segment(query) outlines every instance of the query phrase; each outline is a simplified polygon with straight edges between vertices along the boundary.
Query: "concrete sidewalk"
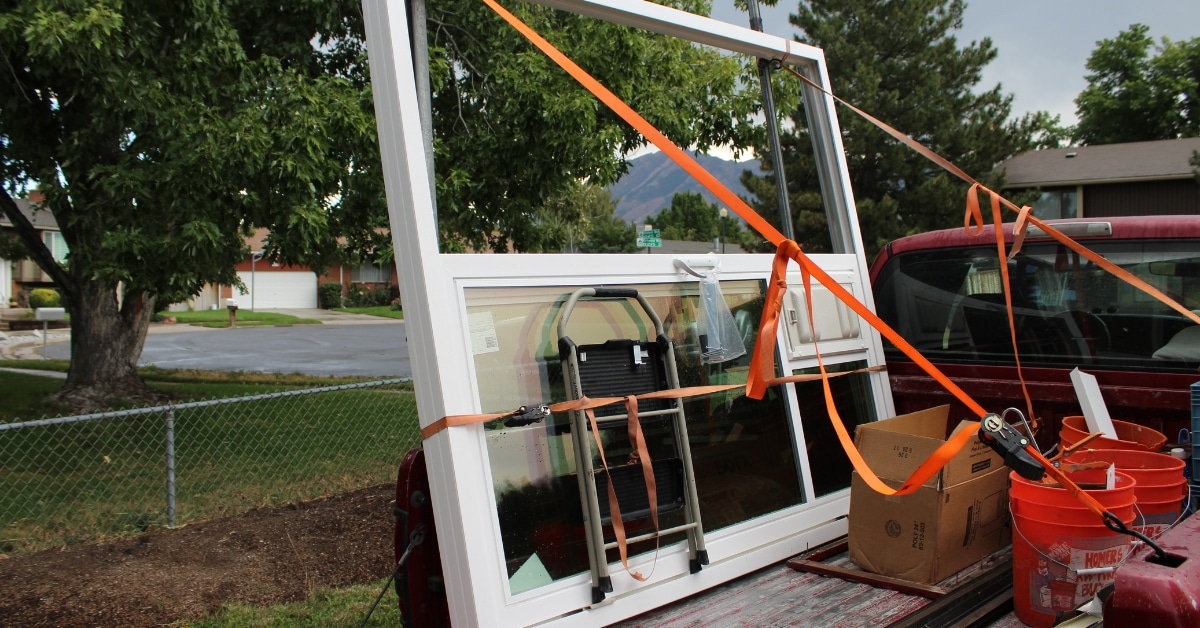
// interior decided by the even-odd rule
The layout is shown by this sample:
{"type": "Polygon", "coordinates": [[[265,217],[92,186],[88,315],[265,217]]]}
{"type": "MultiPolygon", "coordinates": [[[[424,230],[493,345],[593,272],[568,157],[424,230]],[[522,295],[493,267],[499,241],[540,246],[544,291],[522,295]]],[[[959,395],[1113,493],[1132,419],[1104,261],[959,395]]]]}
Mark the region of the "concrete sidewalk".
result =
{"type": "MultiPolygon", "coordinates": [[[[319,309],[280,309],[261,311],[318,320],[324,325],[357,325],[402,324],[403,321],[389,318],[319,309]]],[[[0,332],[0,359],[29,359],[40,360],[43,343],[42,330],[0,332]]],[[[222,328],[210,328],[186,324],[151,323],[147,334],[163,334],[222,331],[222,328]]],[[[45,344],[54,344],[70,340],[70,329],[59,329],[49,331],[45,339],[45,344]]],[[[166,311],[165,316],[171,315],[166,311]]]]}

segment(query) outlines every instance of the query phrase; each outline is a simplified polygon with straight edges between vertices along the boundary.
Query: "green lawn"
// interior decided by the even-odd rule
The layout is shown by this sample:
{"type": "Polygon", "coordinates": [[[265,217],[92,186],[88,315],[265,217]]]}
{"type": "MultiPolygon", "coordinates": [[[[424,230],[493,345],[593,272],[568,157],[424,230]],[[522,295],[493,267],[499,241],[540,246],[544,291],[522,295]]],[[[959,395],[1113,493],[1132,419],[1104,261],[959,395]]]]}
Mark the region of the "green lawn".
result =
{"type": "MultiPolygon", "coordinates": [[[[236,322],[239,327],[248,326],[269,326],[311,324],[321,324],[320,320],[301,318],[289,315],[267,312],[257,312],[244,309],[239,309],[236,315],[236,322]]],[[[206,310],[173,312],[164,313],[163,316],[175,316],[177,323],[216,328],[229,328],[229,314],[226,309],[206,310]]]]}
{"type": "MultiPolygon", "coordinates": [[[[354,586],[336,590],[323,590],[315,592],[308,600],[260,608],[241,604],[227,606],[211,617],[188,625],[192,628],[233,628],[359,626],[385,582],[381,581],[373,584],[354,586]]],[[[366,624],[366,626],[400,626],[401,614],[398,607],[394,588],[390,585],[366,624]]]]}
{"type": "Polygon", "coordinates": [[[340,308],[333,308],[333,311],[358,314],[362,314],[389,318],[400,319],[404,318],[403,311],[393,310],[388,306],[374,306],[370,307],[340,308]]]}
{"type": "MultiPolygon", "coordinates": [[[[45,397],[61,387],[63,380],[34,374],[28,374],[0,371],[0,398],[4,398],[4,403],[0,404],[0,423],[5,423],[24,418],[35,418],[45,415],[57,415],[67,411],[65,406],[47,401],[45,397]]],[[[16,361],[2,360],[0,366],[13,367],[8,363],[16,361]]]]}
{"type": "MultiPolygon", "coordinates": [[[[191,408],[176,408],[169,417],[163,412],[66,424],[0,431],[0,554],[29,551],[132,533],[167,523],[164,490],[165,425],[169,418],[173,428],[176,525],[233,514],[264,505],[279,505],[393,481],[395,470],[404,452],[419,443],[417,415],[411,384],[401,384],[378,388],[351,389],[191,408]]],[[[168,392],[179,401],[230,398],[338,384],[346,381],[310,377],[147,369],[142,372],[152,386],[168,392]]],[[[61,385],[62,380],[0,370],[0,396],[6,413],[18,402],[25,410],[7,419],[42,419],[43,396],[61,385]]]]}

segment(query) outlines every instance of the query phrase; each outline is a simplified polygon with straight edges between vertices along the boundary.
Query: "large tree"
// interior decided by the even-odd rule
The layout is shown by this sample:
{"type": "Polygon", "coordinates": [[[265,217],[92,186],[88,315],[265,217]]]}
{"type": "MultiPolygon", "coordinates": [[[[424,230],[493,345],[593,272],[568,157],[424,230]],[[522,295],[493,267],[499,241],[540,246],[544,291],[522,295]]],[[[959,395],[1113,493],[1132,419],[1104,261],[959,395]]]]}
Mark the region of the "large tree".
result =
{"type": "MultiPolygon", "coordinates": [[[[964,4],[961,0],[805,0],[789,19],[800,31],[798,40],[824,48],[833,92],[915,138],[981,181],[990,180],[992,169],[1002,160],[1043,144],[1056,145],[1063,135],[1057,118],[1041,112],[1011,120],[1011,99],[998,86],[980,90],[981,71],[997,54],[989,38],[961,46],[952,32],[961,27],[964,4]]],[[[890,240],[906,234],[961,224],[965,188],[956,179],[848,110],[842,109],[838,118],[865,247],[870,256],[890,240]]],[[[809,251],[829,251],[830,241],[804,113],[796,108],[782,137],[790,202],[797,241],[809,251]]],[[[770,159],[761,158],[769,170],[761,177],[746,172],[744,183],[757,198],[756,207],[765,217],[778,216],[770,159]]]]}
{"type": "Polygon", "coordinates": [[[1099,41],[1087,62],[1087,86],[1075,100],[1079,122],[1072,134],[1079,143],[1090,145],[1183,138],[1200,136],[1200,37],[1174,42],[1164,37],[1158,45],[1150,36],[1148,26],[1134,24],[1114,38],[1099,41]]]}
{"type": "MultiPolygon", "coordinates": [[[[360,6],[353,0],[147,2],[143,0],[25,0],[0,4],[0,209],[13,221],[28,250],[63,292],[72,317],[72,365],[60,399],[79,407],[95,406],[114,396],[149,396],[135,368],[155,304],[182,300],[208,283],[235,284],[234,266],[248,253],[243,237],[260,226],[271,230],[266,253],[273,260],[322,268],[346,249],[389,257],[382,187],[360,6]],[[65,264],[57,264],[13,201],[35,189],[45,196],[38,210],[53,213],[71,252],[65,264]]],[[[428,8],[440,228],[447,249],[536,249],[546,246],[539,230],[548,201],[582,180],[601,185],[616,179],[626,166],[621,156],[645,142],[476,0],[432,0],[428,8]]],[[[737,96],[737,62],[682,42],[520,2],[513,9],[680,143],[701,148],[733,138],[749,114],[747,99],[737,96]]],[[[674,5],[705,14],[707,0],[676,0],[674,5]]]]}
{"type": "Polygon", "coordinates": [[[738,218],[731,214],[722,218],[718,204],[704,202],[703,196],[697,192],[681,192],[673,195],[670,206],[659,211],[652,221],[655,228],[659,230],[663,239],[690,241],[711,242],[716,238],[723,238],[723,241],[740,245],[747,245],[754,240],[753,236],[744,230],[738,218]]]}
{"type": "Polygon", "coordinates": [[[272,7],[265,3],[22,0],[0,8],[0,177],[0,209],[11,219],[30,254],[61,290],[72,319],[71,368],[58,398],[76,407],[94,407],[113,397],[152,397],[135,370],[155,303],[183,300],[209,282],[236,283],[234,266],[247,254],[244,237],[259,226],[272,229],[266,252],[271,259],[323,267],[336,249],[331,224],[341,195],[355,196],[345,185],[360,143],[373,129],[369,94],[339,71],[352,63],[332,38],[347,28],[336,12],[317,2],[272,7]],[[63,265],[55,261],[13,199],[36,188],[43,198],[36,210],[52,212],[71,252],[63,265]]]}

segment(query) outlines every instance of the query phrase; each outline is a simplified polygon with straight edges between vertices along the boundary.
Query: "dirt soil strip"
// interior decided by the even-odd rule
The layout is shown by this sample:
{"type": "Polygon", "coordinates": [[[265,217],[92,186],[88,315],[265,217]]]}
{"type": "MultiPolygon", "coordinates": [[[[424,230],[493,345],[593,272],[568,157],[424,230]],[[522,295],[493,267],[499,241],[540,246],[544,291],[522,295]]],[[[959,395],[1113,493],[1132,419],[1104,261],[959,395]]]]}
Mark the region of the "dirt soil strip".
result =
{"type": "Polygon", "coordinates": [[[173,530],[157,529],[135,537],[91,545],[75,546],[0,559],[0,626],[157,626],[183,619],[194,620],[219,610],[224,603],[240,602],[259,606],[304,599],[315,590],[378,581],[390,575],[393,562],[393,485],[385,485],[279,508],[261,508],[237,517],[192,524],[173,530]]]}

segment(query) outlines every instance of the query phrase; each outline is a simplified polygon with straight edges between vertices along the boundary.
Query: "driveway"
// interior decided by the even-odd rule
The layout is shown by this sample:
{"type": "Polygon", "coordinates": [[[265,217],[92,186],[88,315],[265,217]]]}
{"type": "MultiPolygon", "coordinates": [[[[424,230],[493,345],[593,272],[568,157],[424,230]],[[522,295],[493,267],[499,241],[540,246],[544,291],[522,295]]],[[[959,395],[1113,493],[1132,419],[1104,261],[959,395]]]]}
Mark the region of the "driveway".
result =
{"type": "MultiPolygon", "coordinates": [[[[325,310],[272,310],[278,313],[322,320],[323,324],[274,327],[245,327],[233,329],[213,329],[182,325],[153,325],[148,333],[139,364],[171,369],[191,369],[281,373],[298,373],[327,376],[411,377],[411,369],[408,356],[404,322],[393,319],[333,312],[325,310]]],[[[56,342],[52,336],[46,357],[68,359],[70,352],[70,342],[56,342]]]]}

